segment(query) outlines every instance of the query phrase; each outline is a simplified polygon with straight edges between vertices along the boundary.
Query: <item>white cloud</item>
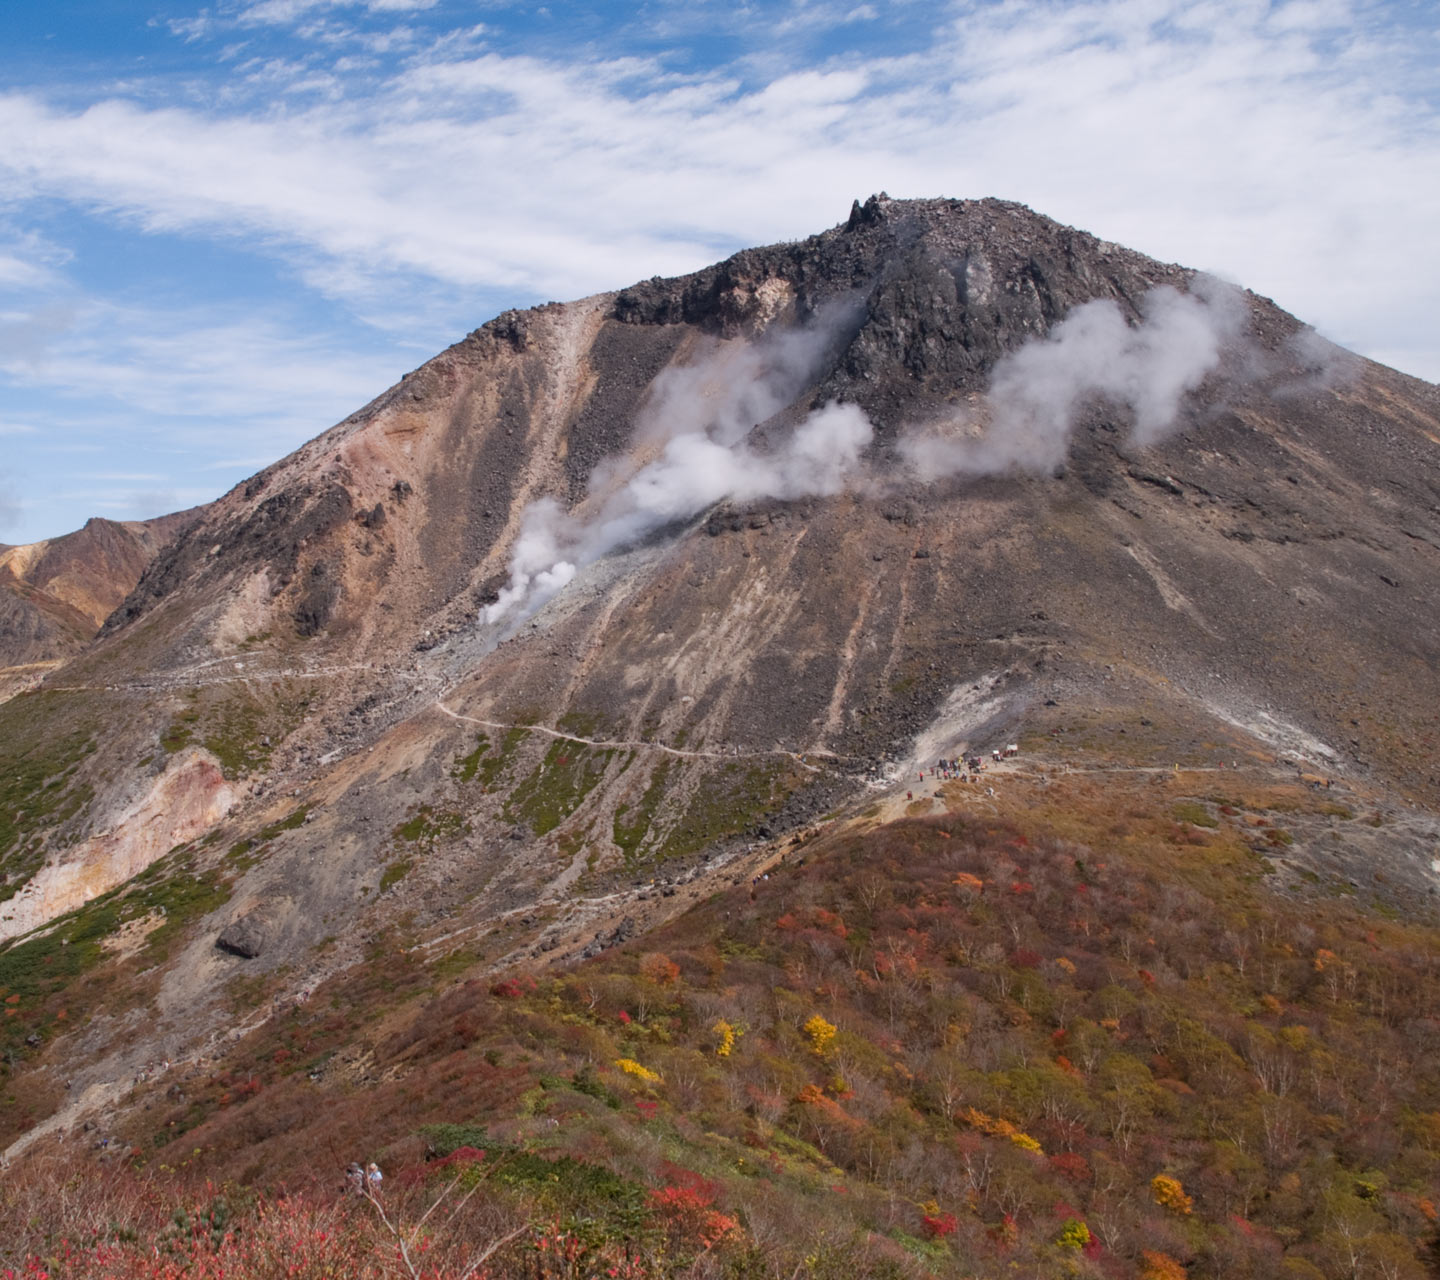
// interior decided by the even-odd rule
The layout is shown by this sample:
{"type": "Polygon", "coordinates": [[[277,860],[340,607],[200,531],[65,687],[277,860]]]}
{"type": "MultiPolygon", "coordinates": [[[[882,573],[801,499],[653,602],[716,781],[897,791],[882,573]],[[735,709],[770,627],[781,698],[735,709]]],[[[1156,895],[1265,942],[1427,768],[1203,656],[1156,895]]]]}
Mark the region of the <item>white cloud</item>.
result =
{"type": "Polygon", "coordinates": [[[42,349],[29,349],[17,357],[0,349],[0,368],[17,387],[46,387],[77,396],[104,397],[148,414],[230,420],[237,428],[268,423],[309,423],[313,434],[377,394],[401,371],[378,369],[360,353],[347,353],[290,326],[262,318],[245,317],[219,321],[203,313],[143,310],[92,303],[69,315],[69,324],[42,349]]]}
{"type": "MultiPolygon", "coordinates": [[[[7,404],[6,453],[92,449],[85,412],[117,435],[167,423],[162,442],[191,456],[193,472],[257,467],[342,416],[429,352],[430,335],[472,328],[502,306],[569,297],[698,267],[742,245],[804,236],[844,218],[851,199],[885,188],[893,195],[1003,196],[1163,258],[1202,267],[1268,294],[1339,342],[1440,380],[1440,241],[1440,106],[1434,98],[1435,35],[1363,0],[1078,0],[1009,0],[906,7],[906,55],[864,53],[870,23],[893,34],[897,7],[826,0],[766,9],[802,43],[812,35],[853,51],[810,66],[748,6],[664,4],[646,14],[649,53],[502,52],[502,25],[441,30],[446,11],[424,0],[215,0],[192,15],[155,20],[198,65],[172,80],[125,67],[126,80],[0,92],[0,384],[27,397],[7,404]],[[98,220],[114,238],[210,240],[283,266],[322,322],[308,327],[264,304],[203,297],[221,278],[90,296],[81,224],[98,220]],[[683,41],[707,23],[747,50],[730,63],[695,72],[683,41]],[[385,359],[355,354],[355,320],[384,331],[385,359]],[[12,425],[45,422],[40,441],[12,425]]],[[[149,493],[195,491],[195,474],[157,479],[149,493]]]]}
{"type": "Polygon", "coordinates": [[[72,256],[69,252],[41,232],[0,223],[0,298],[38,291],[53,291],[64,287],[60,269],[72,256]]]}
{"type": "Polygon", "coordinates": [[[0,249],[0,287],[20,287],[31,288],[43,284],[48,273],[41,267],[30,261],[0,249]]]}
{"type": "Polygon", "coordinates": [[[24,474],[25,503],[10,503],[11,528],[27,541],[64,532],[98,512],[136,519],[209,500],[231,484],[285,454],[369,400],[402,373],[406,364],[391,353],[378,359],[282,315],[126,306],[81,297],[68,313],[66,326],[18,351],[0,340],[0,389],[31,418],[0,418],[0,485],[24,474]],[[40,408],[44,429],[32,426],[40,408]]]}
{"type": "Polygon", "coordinates": [[[291,23],[320,7],[330,7],[327,0],[260,0],[260,2],[247,5],[240,14],[240,22],[286,24],[291,23]]]}
{"type": "Polygon", "coordinates": [[[238,16],[239,22],[251,24],[291,25],[310,15],[330,10],[359,9],[372,13],[410,13],[433,9],[439,0],[258,0],[243,7],[238,16]]]}
{"type": "MultiPolygon", "coordinates": [[[[1238,277],[1362,349],[1405,351],[1440,304],[1440,257],[1430,228],[1440,223],[1440,139],[1435,118],[1407,88],[1410,65],[1347,5],[1296,0],[1278,10],[1246,0],[1214,0],[1201,14],[1178,0],[1102,0],[1075,4],[966,5],[922,54],[798,70],[743,91],[728,68],[682,79],[653,62],[618,59],[566,63],[525,56],[430,54],[361,87],[305,59],[269,62],[266,106],[211,113],[110,99],[76,112],[29,93],[0,97],[0,169],[20,188],[77,201],[155,232],[190,230],[282,250],[315,280],[350,281],[349,294],[364,294],[366,279],[406,273],[487,289],[563,297],[700,265],[734,244],[803,235],[842,217],[850,198],[884,187],[892,194],[1000,194],[1153,253],[1238,277]],[[314,96],[284,109],[286,89],[314,96]]],[[[280,22],[343,7],[326,0],[266,0],[243,11],[250,20],[280,22]]],[[[1428,351],[1414,367],[1440,377],[1440,351],[1428,351]]]]}
{"type": "Polygon", "coordinates": [[[217,26],[216,21],[207,10],[202,10],[199,14],[185,18],[151,19],[149,25],[153,26],[162,21],[170,32],[191,43],[201,40],[214,32],[217,26]]]}

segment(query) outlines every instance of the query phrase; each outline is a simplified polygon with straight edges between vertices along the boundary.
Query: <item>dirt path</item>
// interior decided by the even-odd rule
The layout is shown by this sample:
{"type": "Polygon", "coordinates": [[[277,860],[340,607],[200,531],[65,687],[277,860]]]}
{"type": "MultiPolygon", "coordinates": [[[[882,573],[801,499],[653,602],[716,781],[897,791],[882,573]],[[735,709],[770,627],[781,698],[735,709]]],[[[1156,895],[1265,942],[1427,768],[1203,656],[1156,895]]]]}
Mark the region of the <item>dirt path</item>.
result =
{"type": "Polygon", "coordinates": [[[755,751],[742,751],[737,748],[730,751],[701,751],[676,748],[663,744],[641,740],[617,740],[597,739],[574,735],[540,725],[500,722],[464,715],[453,710],[438,700],[434,705],[441,712],[455,720],[500,730],[522,729],[565,741],[602,748],[650,750],[681,758],[727,760],[781,756],[814,773],[822,770],[806,761],[805,756],[820,756],[837,761],[857,758],[826,751],[807,750],[803,753],[780,747],[755,751]]]}
{"type": "Polygon", "coordinates": [[[68,1102],[51,1116],[20,1135],[0,1155],[0,1170],[8,1168],[11,1162],[39,1139],[75,1126],[77,1122],[101,1112],[112,1109],[127,1088],[120,1081],[106,1081],[90,1085],[81,1096],[68,1102]]]}
{"type": "MultiPolygon", "coordinates": [[[[357,663],[322,667],[261,670],[244,670],[241,660],[217,659],[164,677],[102,685],[65,684],[47,686],[57,692],[153,693],[223,684],[298,679],[315,679],[374,669],[371,663],[357,663]],[[222,673],[208,670],[222,662],[233,662],[232,670],[222,673]]],[[[812,773],[821,773],[821,769],[807,761],[807,757],[819,757],[830,760],[855,760],[859,758],[812,747],[803,752],[780,747],[757,750],[689,750],[642,740],[613,740],[588,738],[539,725],[502,722],[468,716],[453,710],[438,698],[433,706],[451,719],[499,730],[522,728],[556,739],[595,747],[654,751],[681,758],[727,760],[781,756],[812,773]]]]}
{"type": "MultiPolygon", "coordinates": [[[[882,780],[869,784],[869,790],[886,792],[879,801],[884,822],[945,811],[932,806],[983,808],[999,815],[998,800],[1007,784],[1026,782],[1048,786],[1051,782],[1079,775],[1132,776],[1172,776],[1180,780],[1189,775],[1208,774],[1302,785],[1305,777],[1292,765],[1249,761],[1236,765],[1181,765],[1073,764],[1053,757],[1033,754],[993,762],[986,757],[984,768],[967,783],[954,779],[940,779],[928,767],[920,778],[913,766],[908,772],[896,771],[882,780]]],[[[1334,794],[1351,793],[1348,784],[1336,775],[1334,794]]]]}
{"type": "Polygon", "coordinates": [[[499,922],[548,908],[562,907],[562,914],[499,957],[487,962],[479,972],[492,975],[521,963],[546,967],[576,959],[591,940],[613,931],[628,916],[637,936],[650,932],[728,886],[760,879],[786,861],[787,854],[807,844],[821,831],[834,825],[823,821],[772,840],[739,850],[677,879],[651,882],[587,897],[565,899],[550,896],[554,883],[535,901],[414,944],[410,951],[425,954],[458,938],[492,931],[499,922]]]}
{"type": "Polygon", "coordinates": [[[72,692],[151,693],[224,684],[297,679],[314,679],[373,669],[373,664],[357,663],[323,667],[250,670],[244,668],[243,661],[225,658],[161,677],[102,685],[46,684],[47,691],[72,692]],[[221,661],[233,662],[232,671],[222,674],[212,674],[204,669],[221,661]]]}

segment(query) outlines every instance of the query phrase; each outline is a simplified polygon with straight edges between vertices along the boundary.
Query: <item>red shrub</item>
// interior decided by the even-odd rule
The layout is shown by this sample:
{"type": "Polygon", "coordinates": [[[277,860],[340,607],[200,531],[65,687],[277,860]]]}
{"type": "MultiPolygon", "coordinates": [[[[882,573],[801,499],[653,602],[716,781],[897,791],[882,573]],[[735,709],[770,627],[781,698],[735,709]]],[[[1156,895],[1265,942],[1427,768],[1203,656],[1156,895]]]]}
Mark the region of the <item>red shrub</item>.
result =
{"type": "Polygon", "coordinates": [[[1049,1156],[1049,1164],[1055,1172],[1072,1181],[1087,1181],[1090,1177],[1090,1167],[1084,1156],[1074,1152],[1063,1152],[1049,1156]]]}
{"type": "Polygon", "coordinates": [[[443,1170],[451,1167],[478,1164],[486,1158],[486,1152],[471,1146],[462,1146],[457,1148],[444,1158],[433,1162],[427,1167],[431,1170],[443,1170]]]}
{"type": "Polygon", "coordinates": [[[922,1216],[922,1226],[927,1237],[931,1239],[943,1239],[955,1233],[958,1228],[958,1222],[954,1214],[949,1212],[922,1216]]]}
{"type": "Polygon", "coordinates": [[[671,1230],[682,1237],[696,1241],[708,1249],[738,1229],[737,1221],[713,1209],[719,1185],[686,1170],[677,1170],[677,1180],[650,1194],[651,1205],[667,1220],[671,1230]]]}

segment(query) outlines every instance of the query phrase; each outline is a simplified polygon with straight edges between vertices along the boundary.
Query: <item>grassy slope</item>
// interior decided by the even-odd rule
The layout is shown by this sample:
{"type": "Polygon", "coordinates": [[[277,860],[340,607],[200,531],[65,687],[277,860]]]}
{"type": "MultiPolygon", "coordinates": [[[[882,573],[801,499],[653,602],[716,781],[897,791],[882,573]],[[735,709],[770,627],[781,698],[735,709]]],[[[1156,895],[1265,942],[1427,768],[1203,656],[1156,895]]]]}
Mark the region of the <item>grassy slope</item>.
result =
{"type": "MultiPolygon", "coordinates": [[[[362,1152],[421,1189],[436,1157],[459,1145],[488,1150],[470,1212],[500,1210],[579,1233],[595,1260],[645,1248],[649,1275],[700,1267],[739,1275],[852,1274],[1420,1277],[1431,1273],[1440,1159],[1440,1095],[1433,1012],[1440,1003],[1440,935],[1318,892],[1304,901],[1266,889],[1265,834],[1244,817],[1325,803],[1300,789],[1241,787],[1213,800],[1166,775],[1130,785],[1082,780],[1012,797],[1010,814],[949,813],[823,836],[757,889],[728,891],[642,943],[559,973],[454,982],[465,956],[424,968],[393,937],[376,939],[371,960],[251,1037],[214,1075],[155,1090],[127,1136],[150,1171],[181,1164],[258,1186],[320,1170],[322,1181],[362,1152]],[[675,1195],[695,1201],[684,1239],[665,1234],[675,1195]],[[719,1212],[739,1225],[708,1249],[702,1215],[719,1212]],[[533,1157],[572,1158],[546,1176],[533,1157]]],[[[508,1275],[534,1257],[534,1237],[509,1244],[508,1275]]]]}

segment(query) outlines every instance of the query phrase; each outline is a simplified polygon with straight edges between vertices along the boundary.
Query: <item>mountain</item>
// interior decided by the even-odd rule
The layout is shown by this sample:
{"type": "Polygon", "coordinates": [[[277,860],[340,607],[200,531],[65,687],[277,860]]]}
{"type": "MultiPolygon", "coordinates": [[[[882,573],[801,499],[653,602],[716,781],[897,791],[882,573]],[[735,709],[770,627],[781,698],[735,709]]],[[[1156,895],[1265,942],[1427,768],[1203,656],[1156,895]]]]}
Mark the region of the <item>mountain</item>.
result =
{"type": "MultiPolygon", "coordinates": [[[[1077,793],[1081,776],[1111,776],[1115,812],[1085,827],[1086,862],[1162,811],[1217,825],[1252,862],[1216,862],[1218,876],[1264,863],[1268,890],[1293,903],[1337,893],[1420,922],[1432,911],[1440,793],[1433,709],[1440,690],[1440,389],[1333,348],[1276,305],[1002,202],[870,198],[836,228],[799,242],[746,251],[694,275],[496,317],[329,431],[207,506],[157,552],[93,641],[35,688],[0,704],[1,984],[25,997],[5,1028],[11,1096],[0,1135],[25,1145],[115,1109],[145,1063],[214,1063],[322,990],[380,1001],[382,1026],[349,1026],[314,1077],[324,1090],[379,1081],[365,1065],[444,981],[621,952],[723,888],[743,911],[745,882],[823,829],[832,842],[900,820],[1062,822],[1061,795],[1092,819],[1107,797],[1077,793]],[[1013,744],[1019,756],[936,797],[933,763],[1013,744]],[[383,955],[401,978],[397,1006],[364,984],[383,955]]],[[[703,911],[671,929],[724,929],[703,911]]]]}
{"type": "Polygon", "coordinates": [[[0,690],[8,694],[77,653],[94,637],[110,613],[123,602],[157,552],[194,518],[195,512],[183,512],[146,521],[118,522],[94,518],[77,532],[32,544],[0,547],[0,683],[0,690]]]}

